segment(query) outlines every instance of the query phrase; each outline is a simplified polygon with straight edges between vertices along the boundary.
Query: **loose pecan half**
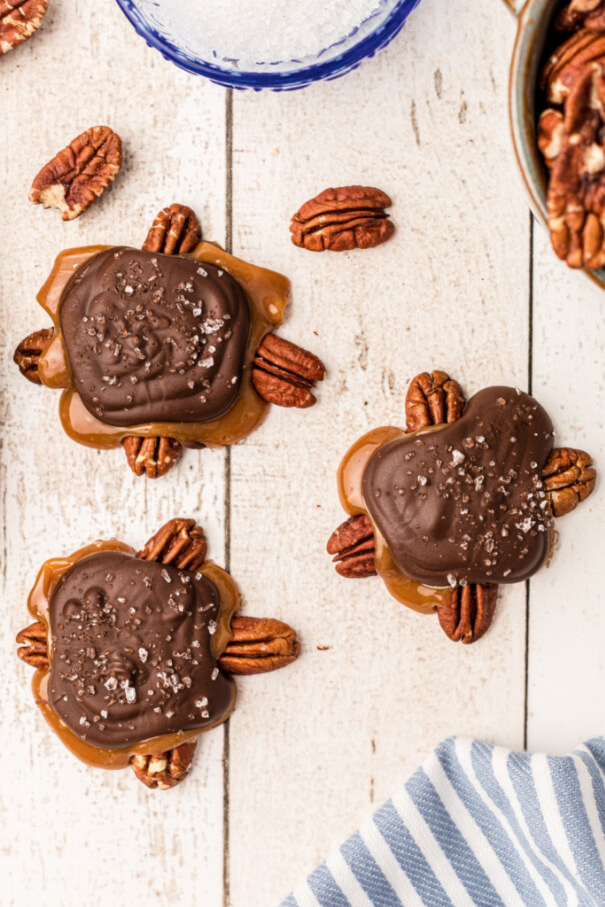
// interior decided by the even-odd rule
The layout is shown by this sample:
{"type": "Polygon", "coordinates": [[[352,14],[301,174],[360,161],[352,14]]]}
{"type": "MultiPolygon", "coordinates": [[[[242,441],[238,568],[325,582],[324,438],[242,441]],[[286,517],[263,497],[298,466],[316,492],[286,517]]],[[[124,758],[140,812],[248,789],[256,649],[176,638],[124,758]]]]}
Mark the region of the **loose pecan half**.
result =
{"type": "Polygon", "coordinates": [[[41,621],[37,621],[18,633],[16,637],[16,642],[21,646],[17,650],[18,656],[26,663],[34,668],[46,670],[49,666],[47,634],[47,628],[41,621]]]}
{"type": "Polygon", "coordinates": [[[286,407],[308,408],[316,403],[316,397],[310,392],[316,382],[324,380],[326,368],[318,357],[306,350],[273,334],[266,334],[254,358],[252,372],[252,382],[259,395],[267,402],[286,407]]]}
{"type": "Polygon", "coordinates": [[[182,444],[175,439],[164,437],[143,438],[135,436],[127,436],[122,442],[130,469],[138,476],[145,475],[151,479],[163,476],[174,466],[182,451],[182,444]]]}
{"type": "Polygon", "coordinates": [[[594,491],[596,479],[596,471],[593,467],[593,460],[585,451],[568,448],[560,448],[553,451],[543,471],[544,488],[554,516],[560,517],[572,511],[594,491]]]}
{"type": "Polygon", "coordinates": [[[464,644],[471,644],[479,640],[490,627],[495,611],[499,586],[492,584],[469,584],[454,588],[448,605],[437,609],[438,618],[441,627],[450,640],[456,642],[460,641],[464,644]]]}
{"type": "Polygon", "coordinates": [[[382,191],[372,187],[351,186],[327,189],[301,207],[291,220],[290,230],[294,244],[312,251],[337,251],[372,248],[387,241],[394,233],[394,225],[384,209],[392,205],[391,199],[382,191]]]}
{"type": "Polygon", "coordinates": [[[62,220],[71,220],[77,217],[102,195],[118,174],[122,163],[122,145],[120,137],[107,126],[95,126],[82,133],[45,165],[35,178],[28,198],[35,204],[41,203],[46,207],[58,208],[62,213],[62,220]]]}
{"type": "Polygon", "coordinates": [[[137,755],[132,757],[131,766],[137,778],[149,788],[166,790],[175,787],[184,779],[190,770],[197,745],[197,740],[189,743],[185,743],[171,750],[155,755],[137,755]]]}
{"type": "Polygon", "coordinates": [[[163,208],[155,218],[142,247],[144,251],[167,254],[185,254],[192,251],[202,239],[202,232],[200,222],[191,208],[178,204],[172,204],[171,206],[163,208]]]}
{"type": "Polygon", "coordinates": [[[290,626],[276,619],[268,618],[234,617],[231,622],[232,638],[219,660],[220,669],[235,675],[250,675],[271,672],[284,667],[296,660],[300,652],[300,645],[297,640],[296,633],[290,626]]]}
{"type": "Polygon", "coordinates": [[[48,8],[48,0],[0,0],[0,56],[24,42],[34,34],[40,26],[48,8]]]}
{"type": "Polygon", "coordinates": [[[336,572],[347,578],[363,578],[376,575],[375,560],[375,543],[372,524],[367,514],[359,514],[351,517],[344,522],[332,533],[327,545],[327,552],[333,556],[333,561],[336,565],[336,572]]]}
{"type": "Polygon", "coordinates": [[[465,405],[465,399],[459,384],[444,372],[436,370],[431,373],[421,373],[413,379],[408,390],[405,403],[406,421],[406,428],[409,433],[429,426],[455,422],[460,417],[465,405]]]}
{"type": "Polygon", "coordinates": [[[206,559],[207,551],[207,541],[203,529],[190,519],[175,518],[167,522],[145,545],[137,554],[137,557],[150,561],[157,561],[166,565],[172,564],[177,568],[194,572],[200,568],[206,559]]]}
{"type": "Polygon", "coordinates": [[[13,358],[20,370],[23,376],[33,383],[40,385],[41,381],[38,371],[39,359],[50,342],[54,333],[53,327],[48,329],[42,329],[29,335],[21,341],[15,351],[13,358]]]}
{"type": "Polygon", "coordinates": [[[574,31],[582,26],[596,31],[605,29],[605,0],[571,0],[561,11],[557,17],[554,26],[556,30],[565,32],[574,31]]]}

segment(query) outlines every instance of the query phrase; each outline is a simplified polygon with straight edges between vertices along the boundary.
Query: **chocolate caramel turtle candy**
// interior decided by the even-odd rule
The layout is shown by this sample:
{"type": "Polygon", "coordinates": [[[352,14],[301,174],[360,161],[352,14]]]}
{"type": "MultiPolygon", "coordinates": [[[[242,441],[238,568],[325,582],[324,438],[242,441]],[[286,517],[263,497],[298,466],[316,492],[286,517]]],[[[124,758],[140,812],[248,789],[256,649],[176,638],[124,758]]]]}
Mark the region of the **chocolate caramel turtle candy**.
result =
{"type": "Polygon", "coordinates": [[[554,448],[554,428],[546,411],[533,397],[514,388],[500,386],[484,388],[466,402],[460,386],[443,371],[419,374],[411,383],[406,400],[406,429],[387,427],[374,429],[357,441],[346,454],[338,470],[339,499],[350,516],[330,537],[327,548],[339,574],[353,579],[379,575],[394,598],[421,613],[437,613],[441,627],[450,639],[468,644],[477,641],[489,628],[496,606],[498,585],[527,581],[549,560],[553,549],[555,519],[571,511],[594,491],[596,476],[590,455],[574,448],[554,448]]]}
{"type": "Polygon", "coordinates": [[[242,440],[262,422],[269,403],[304,409],[316,403],[312,388],[325,377],[325,367],[315,355],[277,336],[273,330],[281,323],[289,295],[290,282],[282,275],[239,260],[212,243],[201,241],[200,224],[190,208],[174,205],[159,212],[142,249],[120,246],[93,246],[61,252],[37,299],[53,321],[53,328],[36,331],[18,345],[14,359],[30,381],[61,389],[60,418],[66,433],[79,443],[97,448],[124,447],[128,462],[136,474],[155,478],[169,471],[184,447],[223,447],[242,440]]]}
{"type": "Polygon", "coordinates": [[[138,778],[151,788],[172,788],[188,774],[199,735],[224,722],[234,708],[236,691],[233,675],[265,673],[286,666],[297,658],[300,648],[295,632],[288,625],[271,618],[237,617],[241,594],[230,575],[206,558],[207,546],[203,531],[192,520],[172,519],[137,553],[125,543],[116,540],[96,542],[66,557],[49,560],[42,567],[29,597],[28,608],[35,621],[17,635],[19,657],[36,669],[33,681],[34,699],[51,728],[74,754],[92,766],[113,769],[132,767],[138,778]]]}

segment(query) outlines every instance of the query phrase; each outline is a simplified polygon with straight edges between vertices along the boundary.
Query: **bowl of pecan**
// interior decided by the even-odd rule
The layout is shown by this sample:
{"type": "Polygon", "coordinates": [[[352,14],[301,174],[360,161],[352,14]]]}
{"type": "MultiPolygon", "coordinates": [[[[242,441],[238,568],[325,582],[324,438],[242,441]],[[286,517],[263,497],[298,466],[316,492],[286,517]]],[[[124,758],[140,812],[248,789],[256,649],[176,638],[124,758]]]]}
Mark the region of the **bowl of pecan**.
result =
{"type": "Polygon", "coordinates": [[[32,622],[17,635],[17,655],[35,670],[32,685],[35,702],[50,727],[73,754],[94,768],[130,769],[148,788],[169,789],[180,783],[190,771],[199,736],[224,722],[234,709],[236,690],[233,676],[272,672],[295,662],[300,650],[295,631],[280,620],[237,615],[242,599],[232,576],[207,558],[207,544],[204,532],[192,519],[171,519],[138,552],[119,540],[97,541],[69,555],[47,561],[40,570],[27,602],[32,622]]]}
{"type": "Polygon", "coordinates": [[[536,215],[548,227],[555,254],[571,268],[582,269],[601,286],[605,286],[605,97],[603,73],[605,61],[605,0],[506,0],[519,16],[519,29],[511,66],[510,91],[511,125],[516,154],[536,215]]]}
{"type": "Polygon", "coordinates": [[[223,86],[239,89],[291,90],[301,88],[317,81],[334,79],[354,69],[392,41],[420,0],[316,0],[308,0],[303,5],[297,0],[210,0],[202,4],[183,0],[117,0],[118,5],[141,37],[167,59],[188,72],[204,76],[223,86]]]}
{"type": "Polygon", "coordinates": [[[190,208],[174,204],[158,213],[141,249],[100,245],[66,250],[60,254],[37,299],[53,323],[21,340],[13,357],[23,375],[35,384],[62,390],[59,411],[63,429],[76,442],[96,449],[123,448],[133,473],[157,479],[173,467],[184,448],[225,447],[242,440],[262,423],[270,404],[303,410],[315,404],[314,385],[325,377],[325,367],[314,354],[275,334],[289,299],[289,281],[282,275],[237,259],[212,242],[202,242],[200,222],[190,208]]]}
{"type": "Polygon", "coordinates": [[[419,374],[411,383],[405,401],[406,429],[391,426],[374,429],[352,444],[338,470],[338,495],[349,518],[334,531],[326,546],[340,576],[358,579],[379,575],[391,595],[402,604],[422,614],[437,614],[441,628],[452,641],[470,644],[481,638],[489,628],[495,612],[499,585],[524,582],[546,564],[554,553],[554,521],[573,510],[594,491],[596,476],[591,457],[583,450],[554,447],[554,429],[548,414],[532,396],[510,387],[487,387],[466,400],[460,385],[443,371],[419,374]]]}

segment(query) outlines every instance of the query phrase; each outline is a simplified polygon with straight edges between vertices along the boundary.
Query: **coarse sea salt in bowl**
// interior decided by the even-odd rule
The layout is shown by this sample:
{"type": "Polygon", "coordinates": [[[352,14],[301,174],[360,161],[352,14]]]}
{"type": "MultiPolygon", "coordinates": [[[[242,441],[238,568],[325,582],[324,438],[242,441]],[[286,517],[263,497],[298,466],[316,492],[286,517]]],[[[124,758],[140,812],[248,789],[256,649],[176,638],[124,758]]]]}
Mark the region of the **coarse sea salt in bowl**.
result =
{"type": "Polygon", "coordinates": [[[337,78],[357,67],[362,61],[390,43],[420,0],[115,0],[139,34],[165,57],[186,71],[204,76],[221,85],[234,88],[289,90],[301,88],[315,81],[337,78]]]}

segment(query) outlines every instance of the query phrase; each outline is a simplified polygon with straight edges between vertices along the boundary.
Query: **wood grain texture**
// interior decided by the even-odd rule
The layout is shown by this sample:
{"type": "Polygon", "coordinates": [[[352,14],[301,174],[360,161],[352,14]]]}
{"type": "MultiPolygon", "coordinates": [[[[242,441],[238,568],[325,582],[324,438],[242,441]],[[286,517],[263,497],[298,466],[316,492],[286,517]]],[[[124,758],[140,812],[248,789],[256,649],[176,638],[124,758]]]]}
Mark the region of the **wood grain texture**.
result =
{"type": "Polygon", "coordinates": [[[506,75],[514,29],[504,5],[450,4],[424,0],[395,45],[345,80],[311,88],[299,96],[263,96],[261,118],[257,97],[234,96],[234,241],[236,253],[285,271],[293,281],[293,304],[282,334],[318,352],[329,369],[317,407],[303,414],[273,411],[260,432],[232,453],[232,570],[244,583],[252,609],[265,598],[268,610],[299,628],[304,648],[300,661],[275,685],[270,677],[245,687],[230,732],[231,889],[233,905],[275,904],[305,867],[309,869],[399,785],[437,741],[454,732],[477,735],[517,747],[523,744],[525,587],[506,589],[491,633],[476,647],[455,646],[442,635],[435,618],[421,618],[391,601],[378,580],[348,581],[337,577],[324,550],[327,538],[343,517],[336,495],[335,470],[348,445],[372,426],[404,423],[403,402],[409,379],[423,369],[441,366],[460,379],[469,394],[488,383],[528,384],[529,218],[506,130],[506,75]],[[293,211],[328,185],[375,184],[391,195],[397,231],[392,241],[372,251],[318,255],[291,246],[286,226],[293,211]],[[279,808],[262,809],[268,799],[279,808]],[[459,52],[464,33],[464,62],[459,52]]]}
{"type": "Polygon", "coordinates": [[[1,504],[3,510],[0,591],[5,610],[0,679],[4,686],[0,845],[3,905],[143,903],[148,907],[270,907],[388,796],[443,737],[460,732],[516,747],[528,745],[561,751],[600,729],[605,663],[598,646],[605,626],[595,587],[603,518],[598,495],[561,523],[561,544],[552,566],[529,584],[529,648],[526,660],[526,589],[518,586],[505,590],[491,631],[476,647],[453,646],[433,619],[417,616],[391,601],[377,579],[354,582],[337,577],[324,550],[328,536],[342,518],[335,487],[335,468],[350,442],[377,424],[402,424],[406,384],[419,370],[442,367],[460,380],[468,394],[495,381],[530,387],[552,412],[561,441],[598,453],[604,447],[601,294],[555,261],[540,226],[530,234],[530,218],[508,135],[505,89],[515,24],[503,3],[423,1],[394,45],[343,80],[285,94],[233,94],[180,72],[143,44],[110,0],[53,0],[40,35],[2,60],[4,100],[0,147],[6,175],[0,230],[5,251],[0,276],[2,397],[1,504]],[[178,467],[157,483],[133,478],[120,451],[102,453],[75,446],[58,430],[57,397],[22,380],[10,359],[16,342],[46,320],[33,300],[58,250],[95,242],[140,244],[157,209],[177,200],[198,212],[207,238],[233,242],[234,253],[287,274],[293,282],[292,304],[281,334],[321,355],[329,369],[315,408],[302,412],[272,408],[260,431],[229,453],[187,451],[178,467]],[[27,689],[31,673],[15,658],[13,637],[26,620],[25,597],[43,559],[111,534],[137,545],[172,515],[194,516],[207,528],[212,558],[229,565],[245,596],[245,613],[283,619],[298,629],[304,648],[300,661],[280,674],[240,679],[238,707],[229,724],[203,738],[191,777],[172,793],[150,793],[126,773],[92,772],[73,759],[43,725],[27,689]],[[47,158],[83,129],[97,122],[110,124],[125,140],[125,166],[110,192],[73,224],[26,201],[30,181],[47,158]],[[301,203],[328,185],[375,184],[393,196],[393,241],[373,251],[317,255],[292,247],[288,222],[301,203]]]}
{"type": "Polygon", "coordinates": [[[186,784],[161,796],[147,791],[130,772],[107,773],[89,770],[71,756],[43,723],[29,690],[31,671],[15,658],[14,636],[27,620],[26,597],[43,559],[73,550],[92,539],[117,535],[137,547],[171,515],[194,516],[208,528],[211,556],[224,562],[224,455],[189,451],[177,470],[155,484],[132,476],[122,451],[100,452],[72,444],[59,428],[57,395],[23,381],[12,361],[12,351],[21,337],[47,320],[34,298],[57,253],[65,247],[99,243],[142,243],[155,213],[165,204],[184,199],[198,211],[208,236],[223,240],[225,231],[225,93],[170,66],[138,40],[113,2],[53,0],[40,35],[2,60],[3,112],[0,146],[5,173],[0,228],[4,253],[0,270],[0,303],[2,307],[2,497],[5,514],[1,597],[4,604],[1,669],[6,702],[3,708],[2,784],[0,788],[2,903],[62,905],[122,903],[218,905],[222,903],[223,729],[206,736],[197,753],[195,768],[186,784]],[[125,164],[112,189],[77,221],[63,224],[58,213],[28,203],[28,188],[39,167],[81,130],[96,123],[109,123],[124,140],[125,164]]]}
{"type": "MultiPolygon", "coordinates": [[[[602,487],[600,481],[593,496],[577,510],[558,522],[559,545],[550,567],[532,580],[529,635],[528,746],[533,749],[566,752],[580,740],[603,733],[605,665],[602,642],[605,637],[605,617],[596,566],[602,561],[602,546],[605,530],[605,513],[602,502],[602,487]]],[[[534,393],[551,412],[557,433],[557,444],[583,448],[592,454],[598,469],[604,469],[605,434],[604,337],[602,327],[603,292],[580,275],[570,273],[552,254],[547,233],[537,228],[535,240],[534,335],[534,393]]]]}

